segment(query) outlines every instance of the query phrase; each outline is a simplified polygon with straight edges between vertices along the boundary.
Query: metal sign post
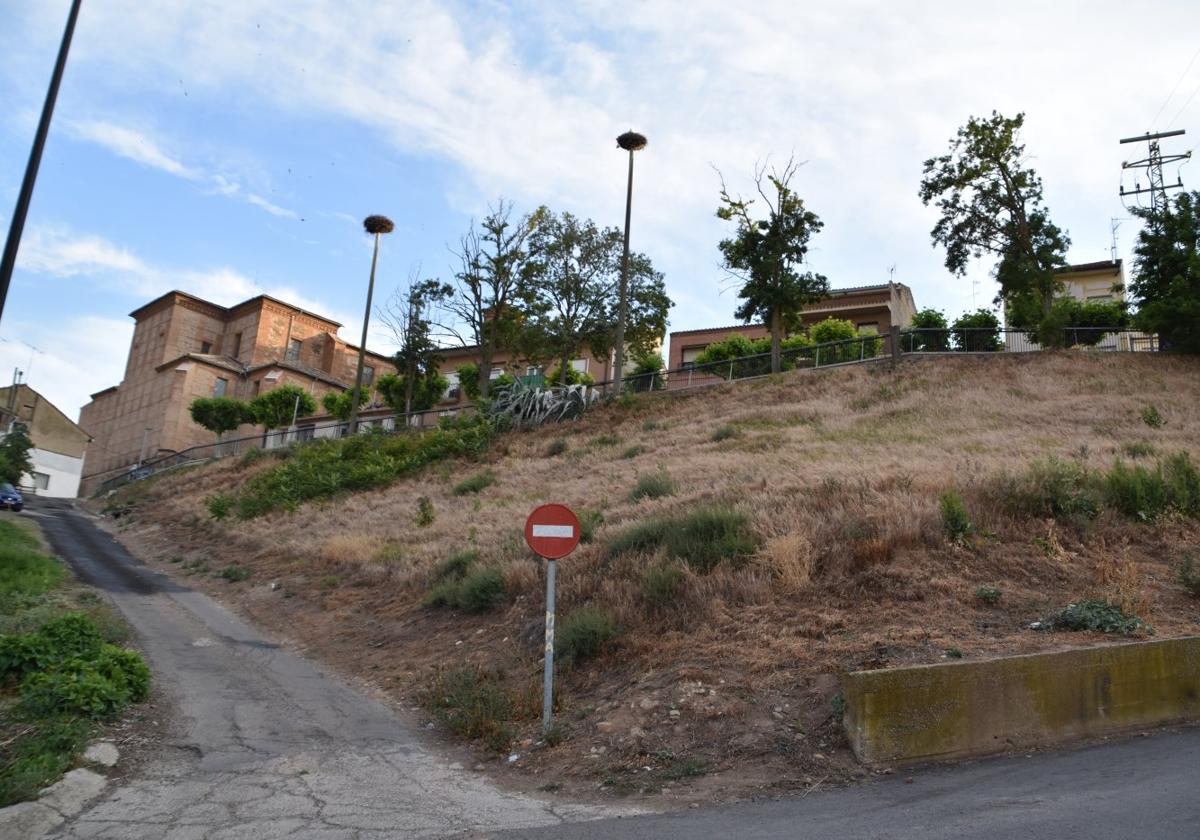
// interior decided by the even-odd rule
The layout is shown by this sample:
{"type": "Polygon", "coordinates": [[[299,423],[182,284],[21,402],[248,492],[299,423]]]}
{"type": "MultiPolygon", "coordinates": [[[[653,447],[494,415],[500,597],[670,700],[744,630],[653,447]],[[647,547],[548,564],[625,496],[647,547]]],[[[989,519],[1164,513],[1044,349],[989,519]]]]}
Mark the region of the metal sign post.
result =
{"type": "Polygon", "coordinates": [[[557,504],[547,504],[535,509],[526,520],[525,537],[528,544],[535,553],[548,561],[544,653],[543,706],[542,726],[544,731],[550,729],[552,716],[554,640],[555,622],[556,560],[566,556],[577,547],[580,540],[580,523],[575,513],[565,506],[557,504]]]}

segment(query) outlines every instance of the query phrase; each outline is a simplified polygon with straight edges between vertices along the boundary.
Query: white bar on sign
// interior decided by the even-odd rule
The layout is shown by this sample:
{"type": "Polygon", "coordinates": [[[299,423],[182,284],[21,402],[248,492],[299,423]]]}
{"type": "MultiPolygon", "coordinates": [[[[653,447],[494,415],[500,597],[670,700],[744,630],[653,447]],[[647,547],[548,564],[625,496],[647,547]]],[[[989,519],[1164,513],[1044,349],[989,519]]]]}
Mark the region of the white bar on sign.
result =
{"type": "Polygon", "coordinates": [[[532,534],[534,537],[573,538],[575,533],[574,527],[570,525],[556,525],[534,524],[532,528],[532,534]]]}

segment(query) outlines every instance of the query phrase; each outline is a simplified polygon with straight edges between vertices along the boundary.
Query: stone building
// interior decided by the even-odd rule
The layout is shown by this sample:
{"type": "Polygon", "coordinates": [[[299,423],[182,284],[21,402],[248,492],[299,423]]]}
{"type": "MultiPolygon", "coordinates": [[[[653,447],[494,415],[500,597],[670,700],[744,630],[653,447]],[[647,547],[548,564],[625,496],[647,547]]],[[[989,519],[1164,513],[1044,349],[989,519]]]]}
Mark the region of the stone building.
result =
{"type": "MultiPolygon", "coordinates": [[[[213,442],[213,435],[190,420],[189,406],[198,397],[227,396],[247,400],[286,383],[307,389],[319,403],[326,393],[344,391],[353,386],[359,348],[338,338],[339,323],[262,294],[231,307],[224,307],[183,292],[172,291],[131,312],[136,323],[122,383],[96,393],[80,413],[80,425],[94,438],[84,465],[84,492],[91,492],[101,481],[154,457],[213,442]]],[[[389,356],[367,352],[364,380],[368,385],[385,372],[396,372],[389,356]]],[[[258,430],[247,425],[233,434],[252,435],[258,430]]]]}
{"type": "MultiPolygon", "coordinates": [[[[907,326],[916,312],[911,289],[901,283],[834,289],[823,300],[802,309],[802,323],[808,327],[828,318],[835,318],[852,321],[861,333],[874,332],[885,334],[889,332],[892,325],[907,326]]],[[[770,335],[769,328],[760,323],[672,332],[670,337],[668,369],[677,370],[692,364],[708,345],[724,340],[737,333],[753,340],[770,335]]]]}
{"type": "Polygon", "coordinates": [[[36,495],[63,498],[75,498],[79,489],[85,454],[89,441],[87,433],[44,397],[26,383],[0,388],[0,438],[4,437],[16,423],[23,425],[33,445],[30,453],[31,469],[21,483],[21,490],[36,495]]]}

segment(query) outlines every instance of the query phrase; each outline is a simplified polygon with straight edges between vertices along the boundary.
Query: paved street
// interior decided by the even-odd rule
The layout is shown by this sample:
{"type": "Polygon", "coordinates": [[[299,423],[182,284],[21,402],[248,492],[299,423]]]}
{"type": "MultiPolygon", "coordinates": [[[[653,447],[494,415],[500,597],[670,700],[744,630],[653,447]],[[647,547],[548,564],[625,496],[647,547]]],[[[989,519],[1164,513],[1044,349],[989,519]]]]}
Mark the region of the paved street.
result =
{"type": "Polygon", "coordinates": [[[74,838],[357,838],[488,837],[570,840],[621,838],[753,840],[870,840],[987,838],[991,840],[1059,840],[1063,838],[1193,840],[1200,835],[1200,729],[1164,733],[1071,751],[992,760],[891,776],[856,788],[674,814],[618,817],[595,808],[555,805],[500,791],[479,776],[420,746],[415,735],[386,709],[266,641],[216,603],[140,566],[115,541],[65,505],[40,502],[33,512],[56,547],[88,581],[108,591],[141,636],[159,682],[179,705],[182,731],[132,783],[114,788],[55,836],[74,838]]]}
{"type": "Polygon", "coordinates": [[[179,708],[180,730],[132,783],[116,786],[53,837],[176,840],[297,837],[330,840],[471,836],[486,830],[548,825],[614,813],[586,807],[564,807],[498,790],[483,777],[421,746],[417,737],[385,707],[357,693],[300,658],[276,647],[211,599],[176,585],[139,564],[112,538],[65,504],[38,500],[29,511],[44,529],[57,552],[69,560],[82,578],[108,592],[139,635],[158,682],[179,708]]]}

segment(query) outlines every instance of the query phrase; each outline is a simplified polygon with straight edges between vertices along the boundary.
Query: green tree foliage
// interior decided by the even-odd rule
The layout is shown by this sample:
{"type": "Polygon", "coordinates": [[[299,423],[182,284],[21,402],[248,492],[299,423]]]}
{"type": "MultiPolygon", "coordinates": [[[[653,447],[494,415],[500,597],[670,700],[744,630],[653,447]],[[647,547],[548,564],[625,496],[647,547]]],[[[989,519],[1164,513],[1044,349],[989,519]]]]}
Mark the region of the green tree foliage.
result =
{"type": "Polygon", "coordinates": [[[985,309],[980,309],[973,313],[965,313],[955,320],[951,328],[951,334],[954,344],[954,349],[958,351],[981,352],[991,352],[1003,350],[1003,346],[1000,335],[1000,322],[995,314],[985,309]]]}
{"type": "Polygon", "coordinates": [[[989,119],[972,117],[951,142],[948,154],[926,160],[919,195],[925,205],[935,204],[941,215],[931,233],[934,244],[946,247],[945,266],[953,273],[963,277],[971,260],[989,256],[996,258],[995,275],[1001,286],[998,301],[1024,317],[1030,327],[1049,312],[1054,298],[1061,287],[1055,272],[1064,266],[1069,237],[1051,222],[1043,202],[1041,179],[1028,165],[1024,145],[1017,141],[1025,114],[1010,119],[994,111],[989,119]]]}
{"type": "Polygon", "coordinates": [[[311,415],[318,409],[313,397],[301,387],[293,385],[282,385],[261,394],[251,401],[249,408],[254,421],[263,426],[266,431],[277,428],[285,428],[291,425],[294,417],[305,417],[311,415]]]}
{"type": "MultiPolygon", "coordinates": [[[[724,340],[708,345],[695,361],[695,368],[707,374],[721,376],[727,379],[770,374],[770,359],[771,341],[770,337],[752,340],[741,334],[735,334],[724,340]]],[[[812,343],[806,334],[797,334],[784,339],[781,343],[781,370],[787,370],[793,368],[797,360],[812,343]]]]}
{"type": "MultiPolygon", "coordinates": [[[[322,405],[328,414],[343,422],[348,422],[351,414],[354,388],[341,392],[331,392],[324,395],[322,399],[322,405]]],[[[358,403],[360,407],[366,404],[369,396],[367,390],[360,390],[358,394],[358,403]]]]}
{"type": "Polygon", "coordinates": [[[20,484],[22,477],[31,470],[32,466],[29,454],[33,445],[24,425],[20,423],[13,423],[9,431],[0,442],[0,482],[5,482],[15,486],[20,484]]]}
{"type": "MultiPolygon", "coordinates": [[[[459,378],[460,386],[470,401],[477,400],[483,398],[479,374],[479,366],[473,363],[467,363],[457,367],[456,372],[459,378]]],[[[490,380],[490,388],[491,392],[511,386],[516,380],[514,376],[506,372],[490,380]]]]}
{"type": "Polygon", "coordinates": [[[665,366],[662,356],[656,352],[636,353],[631,357],[632,365],[627,377],[629,390],[638,392],[665,389],[666,384],[665,380],[660,374],[665,366]]]}
{"type": "MultiPolygon", "coordinates": [[[[457,254],[460,264],[451,293],[441,305],[445,316],[440,325],[443,331],[464,346],[474,345],[479,347],[480,368],[490,372],[497,350],[512,350],[517,347],[525,315],[522,304],[532,270],[529,248],[529,239],[548,214],[544,207],[515,221],[512,217],[512,203],[501,200],[478,225],[474,224],[461,240],[457,254]]],[[[485,378],[480,382],[477,375],[478,397],[487,398],[494,383],[485,378]]]]}
{"type": "Polygon", "coordinates": [[[771,330],[770,355],[772,373],[782,370],[782,343],[785,335],[796,328],[802,308],[827,296],[829,288],[827,279],[823,275],[800,271],[809,248],[809,238],[823,226],[816,214],[806,209],[803,201],[790,186],[799,165],[790,159],[781,171],[759,167],[755,172],[756,189],[767,211],[766,219],[752,219],[750,210],[753,200],[731,197],[723,180],[717,217],[736,224],[735,235],[718,243],[725,269],[743,284],[738,294],[742,302],[735,314],[747,324],[759,319],[771,330]]]}
{"type": "Polygon", "coordinates": [[[549,386],[584,385],[594,385],[594,378],[590,374],[578,371],[568,364],[565,369],[556,366],[545,374],[545,383],[549,386]]]}
{"type": "Polygon", "coordinates": [[[853,322],[842,319],[828,318],[810,328],[809,335],[815,345],[838,343],[831,347],[820,347],[819,355],[813,362],[823,365],[875,357],[882,351],[882,339],[868,336],[861,336],[853,322]]]}
{"type": "Polygon", "coordinates": [[[404,413],[430,410],[441,401],[449,386],[449,381],[435,370],[423,370],[409,388],[409,377],[402,375],[386,374],[377,379],[376,388],[386,404],[398,412],[404,413]]]}
{"type": "Polygon", "coordinates": [[[1179,193],[1171,207],[1170,203],[1157,213],[1151,210],[1139,209],[1132,211],[1145,223],[1135,246],[1135,272],[1129,287],[1134,303],[1139,308],[1133,320],[1138,329],[1159,335],[1163,348],[1188,353],[1200,353],[1200,191],[1179,193]]]}
{"type": "Polygon", "coordinates": [[[915,313],[901,340],[901,345],[905,352],[947,352],[950,348],[949,324],[944,314],[937,309],[927,308],[915,313]]]}
{"type": "Polygon", "coordinates": [[[1073,298],[1064,297],[1055,300],[1050,311],[1030,334],[1032,340],[1044,346],[1052,347],[1095,346],[1107,335],[1126,328],[1129,320],[1126,305],[1120,302],[1079,301],[1073,298]]]}
{"type": "Polygon", "coordinates": [[[442,397],[446,384],[435,393],[439,379],[445,383],[438,373],[437,366],[441,359],[433,332],[432,311],[452,296],[454,290],[451,286],[434,279],[419,280],[419,273],[415,271],[410,276],[407,287],[395,291],[381,314],[381,319],[391,332],[398,348],[393,360],[400,377],[391,377],[385,389],[382,377],[377,386],[384,398],[395,410],[406,413],[430,408],[442,397]]]}
{"type": "Polygon", "coordinates": [[[219,442],[224,433],[235,430],[242,424],[253,422],[254,418],[249,405],[238,399],[227,397],[215,397],[211,398],[199,398],[193,401],[189,409],[192,420],[202,427],[216,435],[219,442]]]}

